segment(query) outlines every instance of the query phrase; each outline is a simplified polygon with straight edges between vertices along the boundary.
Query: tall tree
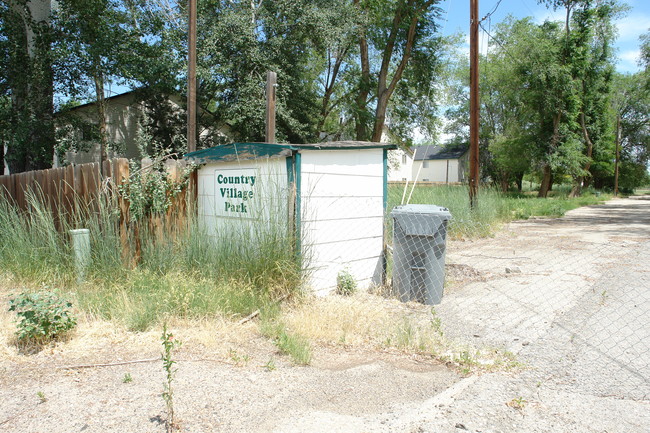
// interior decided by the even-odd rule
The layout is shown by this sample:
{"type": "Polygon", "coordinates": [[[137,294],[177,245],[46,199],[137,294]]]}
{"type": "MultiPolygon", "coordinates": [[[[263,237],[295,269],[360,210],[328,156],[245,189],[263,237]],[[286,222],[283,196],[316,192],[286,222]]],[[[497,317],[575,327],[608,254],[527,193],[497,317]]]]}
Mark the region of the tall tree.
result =
{"type": "Polygon", "coordinates": [[[106,97],[105,86],[108,81],[120,76],[121,54],[129,53],[128,41],[130,32],[126,15],[120,4],[113,0],[60,0],[56,20],[58,39],[55,45],[60,61],[59,70],[62,84],[68,94],[74,96],[82,95],[90,89],[93,91],[96,103],[100,142],[100,162],[106,161],[109,144],[107,129],[106,97]]]}
{"type": "Polygon", "coordinates": [[[1,70],[3,76],[0,80],[2,95],[6,98],[1,137],[2,142],[7,145],[7,154],[3,155],[12,173],[51,167],[55,142],[53,116],[53,86],[51,45],[52,35],[50,22],[51,4],[50,0],[10,0],[0,5],[0,44],[2,57],[1,70]]]}
{"type": "MultiPolygon", "coordinates": [[[[399,0],[383,2],[376,2],[368,0],[353,0],[365,18],[365,23],[359,30],[358,38],[361,73],[356,101],[356,137],[360,140],[380,141],[387,118],[389,102],[409,67],[412,70],[419,66],[420,70],[411,74],[411,79],[426,74],[426,67],[435,67],[436,61],[435,45],[427,44],[434,36],[437,30],[436,21],[439,15],[439,10],[436,6],[440,0],[399,0]],[[371,95],[374,96],[374,115],[368,116],[368,107],[371,95]],[[372,53],[377,53],[379,67],[371,65],[372,53]],[[409,63],[412,58],[416,58],[416,62],[409,63]]],[[[425,86],[431,86],[431,80],[425,86]]]]}

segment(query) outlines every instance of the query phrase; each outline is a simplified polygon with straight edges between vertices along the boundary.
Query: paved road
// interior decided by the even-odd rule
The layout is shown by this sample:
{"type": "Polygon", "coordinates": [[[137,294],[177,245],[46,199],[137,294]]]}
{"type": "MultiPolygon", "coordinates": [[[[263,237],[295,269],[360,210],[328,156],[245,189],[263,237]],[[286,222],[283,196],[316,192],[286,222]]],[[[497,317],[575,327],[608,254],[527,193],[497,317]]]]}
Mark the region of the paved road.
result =
{"type": "Polygon", "coordinates": [[[489,373],[465,378],[423,402],[402,404],[390,412],[358,416],[341,416],[334,412],[307,412],[303,417],[287,419],[274,430],[278,432],[318,431],[341,432],[650,432],[650,202],[649,198],[613,200],[604,205],[574,210],[559,220],[540,219],[513,223],[495,238],[449,245],[447,259],[450,264],[474,271],[479,277],[469,284],[451,285],[441,305],[436,308],[447,335],[477,346],[488,346],[511,351],[526,365],[522,371],[489,373]]]}
{"type": "Polygon", "coordinates": [[[602,206],[578,209],[557,220],[540,220],[514,223],[496,239],[484,241],[450,254],[450,260],[478,267],[487,275],[486,281],[472,284],[449,296],[439,310],[449,333],[506,348],[516,353],[528,367],[519,374],[488,374],[462,382],[449,403],[420,413],[422,419],[409,423],[422,431],[462,431],[464,425],[469,431],[592,432],[650,432],[650,202],[649,198],[614,200],[602,206]],[[505,273],[505,266],[522,272],[505,273]]]}

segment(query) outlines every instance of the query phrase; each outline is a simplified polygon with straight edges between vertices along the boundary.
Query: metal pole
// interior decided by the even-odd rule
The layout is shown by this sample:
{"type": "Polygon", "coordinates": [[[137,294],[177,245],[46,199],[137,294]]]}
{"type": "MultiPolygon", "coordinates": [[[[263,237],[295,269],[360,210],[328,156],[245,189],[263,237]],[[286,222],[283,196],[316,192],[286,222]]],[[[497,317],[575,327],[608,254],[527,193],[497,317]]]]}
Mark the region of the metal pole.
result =
{"type": "Polygon", "coordinates": [[[197,0],[188,0],[189,21],[188,38],[188,83],[187,106],[187,142],[188,152],[192,152],[196,150],[196,114],[197,100],[196,77],[196,61],[197,15],[197,0]]]}
{"type": "Polygon", "coordinates": [[[617,118],[616,140],[615,163],[615,171],[614,194],[616,198],[618,195],[618,186],[619,168],[620,152],[619,154],[620,140],[620,114],[617,118]]]}
{"type": "Polygon", "coordinates": [[[275,143],[275,117],[277,77],[276,73],[271,71],[267,71],[266,96],[266,143],[275,143]]]}
{"type": "Polygon", "coordinates": [[[478,7],[478,0],[470,0],[470,160],[469,189],[470,206],[473,210],[478,203],[479,166],[479,149],[478,145],[479,125],[479,76],[478,53],[478,32],[479,28],[478,7]]]}

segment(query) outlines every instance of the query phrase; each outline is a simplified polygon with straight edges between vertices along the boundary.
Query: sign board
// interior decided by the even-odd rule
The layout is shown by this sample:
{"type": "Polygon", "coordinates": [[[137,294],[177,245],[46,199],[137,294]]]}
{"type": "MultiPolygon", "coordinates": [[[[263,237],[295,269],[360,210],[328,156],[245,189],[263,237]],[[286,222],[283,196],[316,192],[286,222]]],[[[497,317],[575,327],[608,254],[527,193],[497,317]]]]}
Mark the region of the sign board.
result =
{"type": "Polygon", "coordinates": [[[257,196],[258,188],[258,181],[259,177],[257,168],[235,168],[233,169],[217,169],[214,174],[216,195],[215,208],[217,216],[247,218],[254,218],[253,210],[252,208],[254,200],[259,199],[257,196]]]}

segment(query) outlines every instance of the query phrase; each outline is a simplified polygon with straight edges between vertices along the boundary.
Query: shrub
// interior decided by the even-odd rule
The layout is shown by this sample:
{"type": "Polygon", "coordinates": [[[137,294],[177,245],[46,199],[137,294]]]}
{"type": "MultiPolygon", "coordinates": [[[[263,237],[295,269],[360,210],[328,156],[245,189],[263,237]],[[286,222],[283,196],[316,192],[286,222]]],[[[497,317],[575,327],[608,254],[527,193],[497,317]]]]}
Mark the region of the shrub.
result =
{"type": "Polygon", "coordinates": [[[40,344],[59,338],[76,326],[76,320],[71,313],[72,303],[61,298],[55,293],[48,291],[39,293],[23,293],[10,300],[10,306],[9,311],[14,311],[20,318],[17,327],[16,335],[21,342],[40,344]]]}
{"type": "Polygon", "coordinates": [[[345,296],[352,295],[356,291],[357,285],[356,281],[353,275],[346,268],[338,273],[337,278],[337,293],[345,296]]]}

